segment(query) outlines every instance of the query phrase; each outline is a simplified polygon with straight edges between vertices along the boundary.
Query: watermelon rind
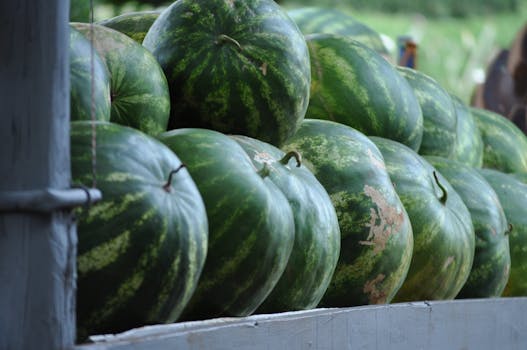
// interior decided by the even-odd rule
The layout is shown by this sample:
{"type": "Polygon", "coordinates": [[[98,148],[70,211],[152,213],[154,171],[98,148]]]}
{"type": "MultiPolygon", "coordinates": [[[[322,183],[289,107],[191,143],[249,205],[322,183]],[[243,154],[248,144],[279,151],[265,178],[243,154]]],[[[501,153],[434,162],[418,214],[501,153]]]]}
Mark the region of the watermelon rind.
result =
{"type": "Polygon", "coordinates": [[[413,239],[410,223],[406,211],[396,193],[386,170],[382,156],[377,148],[365,135],[346,125],[324,120],[305,119],[298,132],[283,147],[284,151],[295,150],[302,154],[304,163],[313,173],[329,194],[336,211],[341,233],[341,246],[339,259],[332,281],[319,305],[323,307],[343,307],[359,305],[390,303],[406,277],[412,255],[413,239]]]}
{"type": "Polygon", "coordinates": [[[527,136],[512,122],[501,115],[491,111],[473,107],[469,107],[471,112],[481,133],[484,146],[483,155],[483,167],[499,170],[506,173],[521,172],[527,172],[527,136]]]}
{"type": "Polygon", "coordinates": [[[347,125],[369,136],[381,136],[401,142],[416,150],[420,147],[423,134],[423,119],[419,103],[410,85],[397,71],[394,67],[376,52],[351,38],[332,34],[314,34],[306,36],[310,54],[312,82],[309,104],[305,118],[330,120],[347,125]]]}
{"type": "Polygon", "coordinates": [[[184,128],[169,131],[160,135],[159,139],[169,147],[186,165],[201,194],[205,204],[209,225],[209,246],[207,258],[201,277],[195,292],[182,316],[182,320],[193,320],[227,316],[247,316],[254,312],[271,292],[285,270],[294,242],[294,221],[291,206],[282,193],[271,180],[259,172],[239,144],[228,136],[212,130],[193,128],[184,128]]]}
{"type": "Polygon", "coordinates": [[[166,78],[161,68],[151,53],[142,46],[124,34],[112,29],[97,24],[79,23],[71,23],[74,27],[85,35],[93,44],[96,50],[105,62],[110,78],[111,114],[110,118],[111,122],[135,128],[147,134],[154,136],[167,130],[170,107],[169,92],[166,78]]]}
{"type": "Polygon", "coordinates": [[[110,121],[111,108],[110,97],[110,81],[108,72],[105,64],[100,56],[92,47],[91,43],[77,30],[70,26],[69,50],[70,68],[70,117],[72,121],[85,120],[110,121]]]}
{"type": "Polygon", "coordinates": [[[163,11],[147,33],[143,45],[154,54],[168,78],[172,106],[168,128],[206,128],[225,133],[249,136],[278,146],[294,133],[303,119],[309,102],[310,70],[309,54],[304,36],[282,8],[272,0],[234,0],[230,1],[216,0],[183,0],[175,2],[163,11]]]}
{"type": "Polygon", "coordinates": [[[370,137],[383,155],[389,175],[395,186],[396,191],[409,215],[414,237],[414,246],[412,260],[407,277],[394,299],[398,302],[407,301],[453,299],[459,292],[465,283],[470,273],[473,262],[475,247],[475,234],[469,210],[460,197],[444,176],[419,154],[402,144],[392,140],[375,137],[370,137]]]}
{"type": "Polygon", "coordinates": [[[511,267],[509,279],[502,296],[527,296],[527,264],[527,215],[525,215],[525,208],[527,208],[527,185],[510,175],[494,169],[480,169],[479,171],[493,188],[497,194],[506,216],[509,227],[509,238],[511,261],[511,267]]]}
{"type": "Polygon", "coordinates": [[[502,206],[496,193],[489,183],[474,168],[469,165],[440,157],[429,156],[425,159],[430,162],[448,181],[460,196],[469,210],[474,228],[476,240],[474,260],[470,274],[466,282],[456,298],[481,298],[500,297],[508,281],[511,264],[508,233],[509,227],[502,206]]]}
{"type": "Polygon", "coordinates": [[[95,186],[102,192],[103,200],[90,207],[80,209],[78,213],[77,294],[76,316],[78,340],[83,341],[88,335],[120,332],[149,324],[172,322],[176,321],[196,288],[206,258],[208,237],[208,226],[204,203],[195,183],[176,155],[160,142],[135,129],[111,123],[71,122],[71,159],[72,179],[76,185],[95,186]],[[96,134],[95,183],[92,152],[92,141],[96,134]],[[173,175],[169,184],[170,173],[178,169],[173,175]]]}
{"type": "Polygon", "coordinates": [[[286,197],[292,209],[295,223],[295,239],[293,249],[284,273],[271,293],[257,310],[256,313],[268,313],[311,309],[317,306],[327,289],[333,275],[338,260],[340,249],[340,232],[337,216],[330,198],[324,188],[311,172],[303,165],[300,153],[293,151],[286,153],[267,143],[245,136],[230,136],[241,146],[251,159],[256,168],[263,172],[267,171],[267,175],[286,197]]]}

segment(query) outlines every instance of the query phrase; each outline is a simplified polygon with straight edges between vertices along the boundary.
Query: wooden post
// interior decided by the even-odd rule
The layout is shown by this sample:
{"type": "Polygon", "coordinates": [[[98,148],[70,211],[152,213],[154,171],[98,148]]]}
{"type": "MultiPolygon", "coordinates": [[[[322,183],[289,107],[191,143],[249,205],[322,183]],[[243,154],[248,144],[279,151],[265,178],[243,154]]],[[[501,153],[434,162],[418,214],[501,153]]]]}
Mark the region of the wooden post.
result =
{"type": "MultiPolygon", "coordinates": [[[[0,1],[0,192],[70,188],[69,124],[69,31],[68,26],[69,0],[0,1]]],[[[69,210],[43,213],[0,211],[0,349],[73,349],[75,334],[75,284],[76,228],[69,210]]]]}

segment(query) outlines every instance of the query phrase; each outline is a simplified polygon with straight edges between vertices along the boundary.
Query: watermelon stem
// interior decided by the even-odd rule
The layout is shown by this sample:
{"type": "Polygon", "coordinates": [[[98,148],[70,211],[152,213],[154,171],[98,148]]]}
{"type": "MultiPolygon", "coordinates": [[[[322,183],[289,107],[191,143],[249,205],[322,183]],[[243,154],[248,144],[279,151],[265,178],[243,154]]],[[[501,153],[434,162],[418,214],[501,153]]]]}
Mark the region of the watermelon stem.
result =
{"type": "Polygon", "coordinates": [[[169,174],[169,176],[167,182],[163,185],[163,189],[167,192],[171,192],[171,186],[173,175],[180,171],[182,168],[186,167],[185,164],[181,164],[177,169],[172,170],[169,174]]]}
{"type": "Polygon", "coordinates": [[[436,183],[438,185],[442,192],[443,193],[441,197],[440,198],[441,203],[444,204],[446,203],[447,199],[448,196],[447,191],[443,185],[441,184],[437,175],[436,171],[433,171],[433,175],[436,183]]]}
{"type": "Polygon", "coordinates": [[[225,42],[229,42],[237,46],[240,51],[242,50],[242,48],[239,42],[233,38],[229,36],[224,34],[220,34],[218,37],[218,43],[225,42]]]}
{"type": "Polygon", "coordinates": [[[299,152],[292,150],[294,151],[290,151],[284,155],[284,156],[280,161],[281,164],[286,165],[287,165],[289,161],[293,156],[298,164],[295,166],[300,167],[301,165],[302,158],[299,152]]]}
{"type": "Polygon", "coordinates": [[[258,174],[263,178],[264,178],[270,175],[270,169],[268,163],[264,163],[262,168],[258,171],[258,174]]]}

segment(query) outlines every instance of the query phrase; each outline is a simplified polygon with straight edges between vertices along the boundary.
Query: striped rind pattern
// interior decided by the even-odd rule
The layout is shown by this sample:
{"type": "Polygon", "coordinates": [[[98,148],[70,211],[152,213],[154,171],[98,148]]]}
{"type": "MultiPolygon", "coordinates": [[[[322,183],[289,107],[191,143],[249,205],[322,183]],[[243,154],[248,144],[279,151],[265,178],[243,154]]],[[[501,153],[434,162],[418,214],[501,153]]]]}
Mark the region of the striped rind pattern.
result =
{"type": "Polygon", "coordinates": [[[365,24],[348,14],[336,9],[317,7],[304,7],[291,9],[287,13],[295,22],[304,35],[320,33],[334,34],[351,37],[372,49],[382,54],[389,54],[379,34],[365,24]]]}
{"type": "Polygon", "coordinates": [[[358,305],[388,303],[398,290],[406,276],[411,258],[413,241],[411,227],[407,214],[394,189],[385,168],[382,156],[376,147],[366,136],[350,127],[330,121],[311,119],[305,119],[297,133],[283,147],[284,151],[296,150],[302,154],[304,163],[313,173],[329,194],[337,214],[341,235],[341,247],[339,259],[332,281],[320,304],[324,307],[342,307],[358,305]]]}
{"type": "Polygon", "coordinates": [[[190,320],[212,318],[222,316],[246,316],[254,312],[274,288],[286,267],[294,241],[294,220],[289,202],[269,178],[262,178],[243,149],[232,139],[224,134],[206,129],[184,128],[169,131],[160,135],[160,140],[171,148],[187,166],[200,191],[206,206],[209,225],[209,247],[206,263],[196,291],[181,319],[190,320]]]}
{"type": "Polygon", "coordinates": [[[100,121],[109,121],[111,112],[110,95],[110,81],[107,69],[102,59],[97,52],[93,52],[93,64],[92,57],[91,44],[82,34],[70,26],[69,52],[70,66],[70,112],[71,120],[92,120],[92,102],[94,109],[94,119],[100,121]],[[92,94],[92,81],[93,83],[93,97],[92,94]]]}
{"type": "Polygon", "coordinates": [[[512,176],[493,169],[480,169],[479,171],[493,188],[497,194],[506,216],[508,224],[510,225],[509,238],[511,262],[511,267],[509,279],[502,296],[526,296],[527,294],[527,262],[527,215],[525,215],[525,208],[527,208],[527,185],[521,182],[512,176]]]}
{"type": "Polygon", "coordinates": [[[401,200],[409,215],[414,235],[414,247],[411,265],[406,279],[394,300],[399,302],[404,301],[453,299],[459,292],[468,278],[473,262],[475,246],[475,235],[470,213],[460,197],[444,177],[432,165],[410,148],[391,140],[374,137],[370,137],[383,154],[389,175],[401,200]],[[446,203],[442,203],[443,192],[433,176],[434,171],[438,177],[439,183],[445,188],[447,195],[446,203]]]}
{"type": "Polygon", "coordinates": [[[457,118],[456,145],[455,145],[452,159],[459,162],[473,167],[480,168],[483,163],[483,140],[479,129],[476,123],[475,119],[468,106],[461,101],[457,96],[451,95],[456,110],[457,118]]]}
{"type": "MultiPolygon", "coordinates": [[[[196,186],[186,169],[182,169],[174,176],[169,193],[163,188],[170,172],[181,165],[181,161],[163,144],[134,129],[111,123],[96,122],[97,187],[103,193],[103,200],[87,210],[83,208],[78,216],[78,254],[77,331],[79,340],[83,340],[87,335],[117,332],[147,324],[170,322],[176,321],[193,293],[203,267],[207,251],[208,227],[204,203],[196,186]]],[[[92,126],[90,122],[72,122],[71,127],[71,152],[72,174],[74,182],[92,186],[92,126]]]]}
{"type": "Polygon", "coordinates": [[[483,155],[483,167],[499,170],[507,173],[518,172],[527,172],[527,136],[512,122],[501,115],[494,112],[473,107],[469,108],[475,119],[482,136],[484,146],[483,155]]]}
{"type": "Polygon", "coordinates": [[[431,77],[419,71],[405,67],[397,67],[398,72],[406,79],[413,90],[419,102],[421,108],[423,120],[423,132],[422,141],[418,153],[422,155],[432,155],[453,158],[456,144],[457,124],[457,116],[455,107],[451,97],[445,89],[431,77]]]}
{"type": "Polygon", "coordinates": [[[140,44],[141,44],[149,29],[153,23],[160,15],[161,11],[157,10],[151,11],[142,11],[125,13],[121,15],[97,22],[97,24],[116,30],[128,36],[140,44]]]}
{"type": "Polygon", "coordinates": [[[168,7],[153,24],[142,44],[152,52],[165,72],[169,82],[172,106],[169,129],[189,127],[213,129],[224,133],[250,136],[275,145],[281,144],[296,131],[305,114],[309,100],[310,72],[309,55],[304,37],[295,24],[280,6],[270,0],[235,0],[231,1],[209,0],[190,1],[180,0],[168,7]]]}
{"type": "Polygon", "coordinates": [[[306,118],[326,119],[350,126],[367,135],[387,137],[403,143],[416,150],[420,147],[423,130],[423,119],[418,101],[411,87],[389,62],[374,51],[350,38],[329,34],[314,34],[306,37],[310,53],[312,76],[310,100],[306,118]]]}
{"type": "Polygon", "coordinates": [[[476,241],[474,260],[469,277],[456,298],[480,298],[499,297],[502,293],[508,280],[511,265],[507,219],[497,195],[491,186],[477,170],[468,165],[458,162],[439,157],[425,157],[448,181],[459,195],[469,210],[474,228],[476,241]]]}
{"type": "Polygon", "coordinates": [[[321,184],[309,170],[303,165],[298,166],[294,157],[286,164],[281,163],[285,153],[276,147],[258,140],[244,136],[231,136],[243,148],[257,169],[261,171],[265,167],[270,171],[268,176],[286,197],[293,211],[295,226],[295,239],[292,252],[283,275],[273,290],[256,312],[260,313],[283,312],[287,311],[311,309],[317,306],[327,289],[333,275],[338,260],[340,248],[340,232],[337,217],[331,199],[321,184]]]}
{"type": "Polygon", "coordinates": [[[110,28],[95,24],[90,30],[90,24],[80,23],[74,23],[73,26],[80,31],[89,39],[92,31],[93,31],[95,49],[104,60],[110,76],[111,110],[111,122],[135,128],[149,135],[156,135],[167,130],[170,107],[170,101],[167,80],[161,68],[151,53],[142,46],[124,34],[110,28]]]}

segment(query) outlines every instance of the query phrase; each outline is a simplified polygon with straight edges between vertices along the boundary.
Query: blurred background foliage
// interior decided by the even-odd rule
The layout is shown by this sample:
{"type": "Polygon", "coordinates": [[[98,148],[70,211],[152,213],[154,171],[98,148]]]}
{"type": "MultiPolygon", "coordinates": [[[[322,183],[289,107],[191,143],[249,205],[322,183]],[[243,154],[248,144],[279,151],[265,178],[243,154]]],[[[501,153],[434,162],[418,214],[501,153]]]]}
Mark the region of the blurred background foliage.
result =
{"type": "MultiPolygon", "coordinates": [[[[485,68],[499,49],[509,47],[517,32],[527,21],[527,1],[521,0],[333,0],[282,0],[278,1],[286,10],[306,6],[313,6],[337,8],[351,15],[383,35],[395,58],[395,43],[399,35],[410,35],[418,44],[418,69],[433,77],[446,89],[468,102],[476,83],[481,82],[485,76],[485,68]]],[[[158,0],[94,0],[94,21],[112,17],[127,12],[156,9],[168,6],[172,1],[158,0]]],[[[90,0],[71,0],[71,21],[89,22],[90,14],[90,0]]]]}

